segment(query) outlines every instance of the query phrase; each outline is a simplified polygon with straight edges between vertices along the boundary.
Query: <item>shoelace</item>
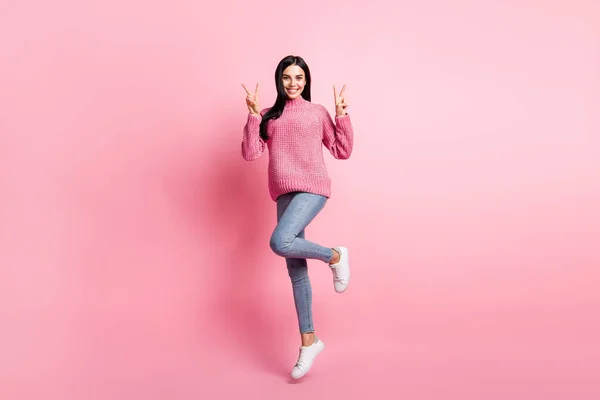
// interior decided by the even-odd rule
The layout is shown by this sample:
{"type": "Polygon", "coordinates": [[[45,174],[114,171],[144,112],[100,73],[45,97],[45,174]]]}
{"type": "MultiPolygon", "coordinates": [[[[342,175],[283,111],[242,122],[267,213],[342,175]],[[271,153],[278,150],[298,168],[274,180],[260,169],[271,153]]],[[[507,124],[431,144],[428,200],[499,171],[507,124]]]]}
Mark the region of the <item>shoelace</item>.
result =
{"type": "Polygon", "coordinates": [[[331,269],[333,270],[334,280],[337,282],[343,283],[343,280],[341,276],[340,277],[340,272],[338,268],[334,267],[331,269]]]}
{"type": "Polygon", "coordinates": [[[296,367],[303,367],[304,365],[304,354],[305,354],[301,349],[300,352],[299,357],[296,364],[296,367]]]}
{"type": "Polygon", "coordinates": [[[332,270],[334,277],[334,278],[336,281],[339,280],[339,270],[337,268],[333,267],[332,270]]]}

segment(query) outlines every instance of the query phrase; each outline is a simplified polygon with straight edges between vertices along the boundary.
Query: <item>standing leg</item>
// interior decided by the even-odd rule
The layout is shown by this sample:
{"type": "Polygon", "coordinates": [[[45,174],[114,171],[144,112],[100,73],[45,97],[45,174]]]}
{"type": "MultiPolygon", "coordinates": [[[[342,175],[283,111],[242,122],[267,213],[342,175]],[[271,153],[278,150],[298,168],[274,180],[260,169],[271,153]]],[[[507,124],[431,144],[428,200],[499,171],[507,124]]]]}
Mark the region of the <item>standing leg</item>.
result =
{"type": "MultiPolygon", "coordinates": [[[[314,335],[314,326],[312,318],[312,291],[307,268],[307,262],[306,258],[302,258],[286,256],[286,263],[289,275],[292,283],[295,306],[297,314],[302,343],[299,350],[299,357],[291,372],[292,378],[298,379],[305,375],[310,369],[315,359],[324,348],[324,343],[314,335]]],[[[290,205],[299,193],[295,193],[281,196],[277,202],[277,212],[278,228],[285,233],[286,229],[282,229],[285,223],[284,216],[295,215],[290,212],[294,210],[290,205]]],[[[305,232],[304,227],[295,236],[297,239],[304,240],[305,232]]],[[[289,220],[303,219],[301,212],[289,220]]]]}
{"type": "MultiPolygon", "coordinates": [[[[312,316],[312,290],[308,273],[307,264],[307,260],[303,258],[285,257],[288,273],[292,283],[295,306],[297,314],[300,332],[303,340],[303,344],[309,345],[311,343],[305,343],[313,340],[314,326],[312,316]]],[[[279,225],[282,216],[288,208],[293,199],[295,194],[286,194],[277,199],[277,220],[279,225]]],[[[303,229],[297,236],[304,238],[305,231],[303,229]]]]}

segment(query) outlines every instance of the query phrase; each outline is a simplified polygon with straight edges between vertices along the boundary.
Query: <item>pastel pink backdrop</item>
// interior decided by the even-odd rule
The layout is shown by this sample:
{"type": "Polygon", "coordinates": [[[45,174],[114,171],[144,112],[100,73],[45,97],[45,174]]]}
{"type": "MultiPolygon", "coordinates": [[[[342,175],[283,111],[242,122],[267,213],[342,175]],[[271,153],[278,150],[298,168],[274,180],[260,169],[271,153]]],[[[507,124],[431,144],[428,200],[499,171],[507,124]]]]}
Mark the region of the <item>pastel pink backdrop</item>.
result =
{"type": "Polygon", "coordinates": [[[129,399],[324,398],[329,394],[347,398],[474,399],[597,399],[600,358],[600,249],[600,54],[600,5],[594,1],[395,1],[215,2],[130,0],[79,3],[64,1],[3,2],[0,17],[0,174],[2,193],[0,204],[0,399],[129,399]],[[346,245],[351,249],[353,280],[348,292],[340,296],[333,292],[330,273],[320,262],[310,262],[316,327],[328,347],[304,381],[291,386],[287,375],[297,356],[298,334],[290,286],[283,261],[269,251],[268,240],[275,222],[275,209],[266,188],[267,156],[248,164],[240,156],[241,133],[247,114],[242,86],[261,83],[263,108],[275,100],[273,73],[277,62],[288,53],[304,56],[313,72],[313,99],[334,113],[332,87],[345,84],[357,140],[351,160],[341,162],[326,154],[334,194],[307,234],[324,245],[346,245]]]}

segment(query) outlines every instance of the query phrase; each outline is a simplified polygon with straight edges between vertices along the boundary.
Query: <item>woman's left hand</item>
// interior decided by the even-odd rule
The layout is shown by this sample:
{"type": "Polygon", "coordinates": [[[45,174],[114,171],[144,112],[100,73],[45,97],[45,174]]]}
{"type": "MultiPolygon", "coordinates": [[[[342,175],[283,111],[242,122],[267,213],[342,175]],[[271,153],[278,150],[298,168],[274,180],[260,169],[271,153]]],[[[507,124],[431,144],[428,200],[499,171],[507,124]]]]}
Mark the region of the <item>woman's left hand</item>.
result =
{"type": "Polygon", "coordinates": [[[334,91],[334,95],[336,110],[336,116],[344,116],[347,114],[346,109],[349,105],[346,101],[344,94],[346,87],[345,83],[344,85],[338,96],[335,85],[333,87],[334,91]]]}

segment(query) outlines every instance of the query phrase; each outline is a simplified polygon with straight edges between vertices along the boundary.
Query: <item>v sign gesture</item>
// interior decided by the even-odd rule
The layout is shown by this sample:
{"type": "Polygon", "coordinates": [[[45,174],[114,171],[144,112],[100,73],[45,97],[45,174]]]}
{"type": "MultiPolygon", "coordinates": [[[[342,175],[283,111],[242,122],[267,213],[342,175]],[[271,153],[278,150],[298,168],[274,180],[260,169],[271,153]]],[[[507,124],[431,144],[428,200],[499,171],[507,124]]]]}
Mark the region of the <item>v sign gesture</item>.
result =
{"type": "Polygon", "coordinates": [[[249,112],[254,115],[260,115],[259,96],[259,84],[257,83],[255,91],[255,93],[251,94],[248,90],[243,83],[242,85],[247,93],[246,102],[249,112]]]}
{"type": "Polygon", "coordinates": [[[333,86],[334,92],[334,96],[336,108],[336,116],[343,116],[347,114],[346,109],[349,105],[346,101],[344,94],[346,87],[345,83],[344,85],[338,96],[335,85],[333,86]]]}

